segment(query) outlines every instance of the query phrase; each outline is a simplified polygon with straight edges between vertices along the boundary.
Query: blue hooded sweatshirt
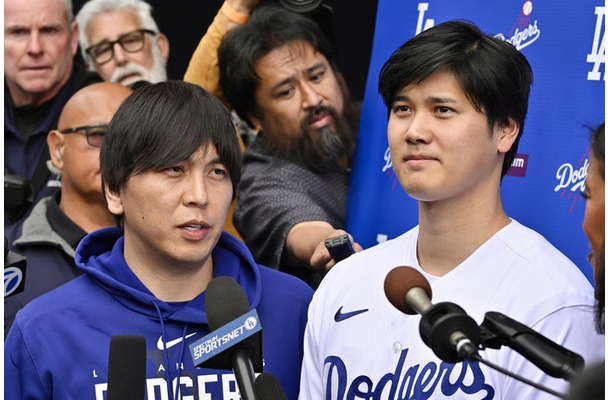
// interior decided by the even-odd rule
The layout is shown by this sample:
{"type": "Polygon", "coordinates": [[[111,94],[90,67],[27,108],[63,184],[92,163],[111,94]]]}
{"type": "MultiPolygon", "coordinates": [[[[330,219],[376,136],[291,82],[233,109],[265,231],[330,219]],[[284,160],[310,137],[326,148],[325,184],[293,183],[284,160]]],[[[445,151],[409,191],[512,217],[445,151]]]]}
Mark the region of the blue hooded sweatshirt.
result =
{"type": "MultiPolygon", "coordinates": [[[[144,286],[127,265],[123,257],[124,239],[119,228],[105,228],[87,235],[77,248],[75,260],[83,275],[32,301],[18,313],[5,341],[4,356],[4,394],[6,399],[87,399],[104,400],[107,386],[110,340],[115,334],[140,335],[145,336],[147,351],[147,400],[167,400],[239,399],[237,384],[233,372],[194,367],[188,346],[210,333],[204,308],[205,291],[191,301],[178,303],[167,303],[158,299],[144,286]]],[[[313,291],[306,283],[290,275],[256,264],[244,244],[224,232],[212,253],[214,264],[214,276],[229,276],[237,281],[246,294],[251,308],[256,308],[262,328],[263,356],[263,371],[276,375],[289,399],[297,399],[307,310],[313,291]]]]}

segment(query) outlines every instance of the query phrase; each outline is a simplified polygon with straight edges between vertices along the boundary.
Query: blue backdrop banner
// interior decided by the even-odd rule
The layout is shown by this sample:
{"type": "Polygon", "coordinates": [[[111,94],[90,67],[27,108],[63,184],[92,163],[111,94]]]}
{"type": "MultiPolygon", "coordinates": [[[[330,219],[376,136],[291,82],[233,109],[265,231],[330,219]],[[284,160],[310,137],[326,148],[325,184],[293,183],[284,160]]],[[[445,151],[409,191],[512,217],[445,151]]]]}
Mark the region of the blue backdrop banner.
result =
{"type": "Polygon", "coordinates": [[[360,125],[358,146],[352,172],[348,203],[346,229],[365,248],[399,235],[417,224],[417,202],[405,194],[391,167],[386,131],[387,111],[377,90],[379,72],[384,62],[401,44],[423,30],[447,20],[460,19],[474,22],[485,32],[495,35],[514,44],[529,60],[534,72],[534,81],[530,97],[530,106],[517,156],[512,168],[502,181],[502,193],[505,209],[509,216],[540,233],[573,261],[593,283],[592,272],[586,256],[589,251],[588,242],[581,228],[585,203],[581,195],[588,164],[588,144],[590,129],[600,124],[605,119],[605,8],[602,0],[586,0],[575,2],[543,0],[534,1],[434,0],[419,2],[411,0],[379,0],[374,40],[360,125]]]}

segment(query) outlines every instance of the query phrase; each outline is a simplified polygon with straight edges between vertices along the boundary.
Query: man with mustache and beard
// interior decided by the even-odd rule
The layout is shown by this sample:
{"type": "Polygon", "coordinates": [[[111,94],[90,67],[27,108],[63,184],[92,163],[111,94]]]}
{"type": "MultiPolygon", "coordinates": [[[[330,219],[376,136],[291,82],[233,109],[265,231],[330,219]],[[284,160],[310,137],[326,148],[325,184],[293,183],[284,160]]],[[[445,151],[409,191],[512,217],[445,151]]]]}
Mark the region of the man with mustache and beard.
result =
{"type": "MultiPolygon", "coordinates": [[[[343,229],[351,162],[356,142],[357,125],[359,113],[351,102],[347,87],[334,61],[332,49],[319,27],[313,20],[276,6],[266,6],[255,9],[247,23],[230,30],[219,49],[220,86],[230,105],[241,118],[248,121],[259,133],[243,154],[243,181],[239,184],[233,223],[259,263],[299,276],[315,288],[326,270],[336,263],[324,245],[325,239],[345,234],[343,229]]],[[[352,243],[355,250],[362,250],[358,243],[352,243]]]]}
{"type": "Polygon", "coordinates": [[[166,64],[169,54],[169,39],[161,32],[152,16],[152,6],[143,0],[91,0],[84,4],[75,17],[80,29],[79,40],[82,55],[88,69],[98,72],[105,81],[116,82],[127,86],[131,86],[142,81],[153,83],[167,80],[166,64]]]}

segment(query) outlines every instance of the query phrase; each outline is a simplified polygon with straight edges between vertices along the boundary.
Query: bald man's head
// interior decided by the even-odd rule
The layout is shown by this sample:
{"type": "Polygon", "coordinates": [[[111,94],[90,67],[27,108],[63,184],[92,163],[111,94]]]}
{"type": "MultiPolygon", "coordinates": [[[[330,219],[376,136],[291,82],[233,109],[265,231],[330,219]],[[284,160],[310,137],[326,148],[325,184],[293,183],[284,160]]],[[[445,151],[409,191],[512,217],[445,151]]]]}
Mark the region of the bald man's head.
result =
{"type": "Polygon", "coordinates": [[[122,102],[132,93],[132,89],[117,83],[101,82],[84,87],[74,94],[63,108],[58,124],[58,129],[50,132],[47,138],[52,164],[61,171],[62,191],[60,207],[74,207],[74,204],[103,204],[99,166],[99,152],[103,139],[106,127],[109,123],[122,102]]]}
{"type": "Polygon", "coordinates": [[[132,93],[131,89],[121,84],[108,82],[99,82],[85,87],[76,92],[69,100],[64,107],[59,118],[58,127],[59,131],[80,126],[99,124],[108,124],[116,111],[124,99],[132,93]]]}

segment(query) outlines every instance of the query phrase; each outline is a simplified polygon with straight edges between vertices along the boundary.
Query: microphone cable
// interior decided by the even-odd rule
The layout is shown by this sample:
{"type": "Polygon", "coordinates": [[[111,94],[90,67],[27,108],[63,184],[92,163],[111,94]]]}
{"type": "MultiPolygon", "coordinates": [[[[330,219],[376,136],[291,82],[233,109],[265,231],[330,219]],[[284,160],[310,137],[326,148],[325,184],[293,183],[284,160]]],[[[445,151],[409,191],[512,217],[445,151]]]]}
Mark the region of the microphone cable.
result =
{"type": "Polygon", "coordinates": [[[565,395],[548,388],[532,381],[519,375],[513,373],[508,370],[496,365],[489,361],[484,359],[477,352],[471,356],[471,360],[477,361],[499,372],[517,380],[521,382],[560,398],[565,399],[565,395]]]}

